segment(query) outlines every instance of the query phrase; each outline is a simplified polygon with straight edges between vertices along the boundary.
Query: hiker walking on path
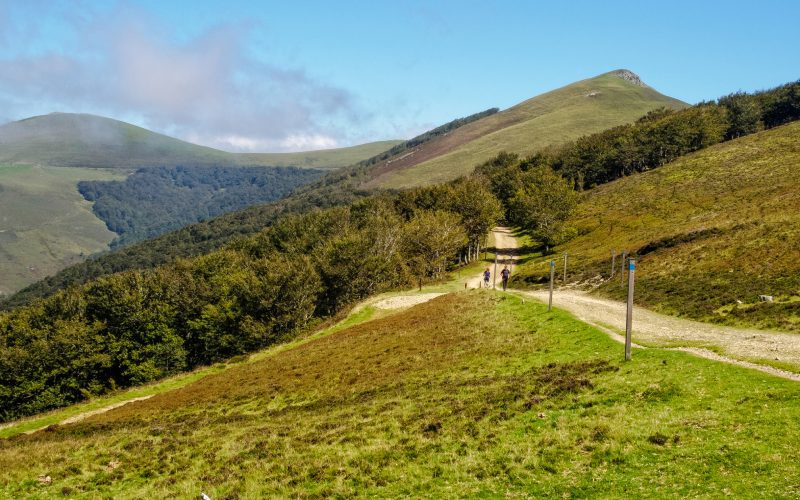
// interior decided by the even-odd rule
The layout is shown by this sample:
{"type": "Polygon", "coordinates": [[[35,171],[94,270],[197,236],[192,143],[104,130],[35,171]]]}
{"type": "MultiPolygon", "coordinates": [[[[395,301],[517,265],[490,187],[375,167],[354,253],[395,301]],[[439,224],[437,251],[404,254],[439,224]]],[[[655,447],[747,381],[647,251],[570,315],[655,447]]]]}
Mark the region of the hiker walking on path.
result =
{"type": "Polygon", "coordinates": [[[486,268],[486,269],[483,274],[483,279],[485,288],[489,288],[489,284],[491,276],[490,268],[486,268]]]}
{"type": "Polygon", "coordinates": [[[510,271],[506,265],[501,272],[502,284],[503,291],[506,291],[507,287],[508,280],[510,275],[510,271]]]}

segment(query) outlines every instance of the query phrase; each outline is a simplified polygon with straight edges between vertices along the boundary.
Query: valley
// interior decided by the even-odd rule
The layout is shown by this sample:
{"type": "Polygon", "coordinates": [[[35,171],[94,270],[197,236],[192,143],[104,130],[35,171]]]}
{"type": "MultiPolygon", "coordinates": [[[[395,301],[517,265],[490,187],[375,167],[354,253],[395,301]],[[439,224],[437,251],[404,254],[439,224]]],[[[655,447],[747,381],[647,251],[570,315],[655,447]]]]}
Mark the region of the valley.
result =
{"type": "MultiPolygon", "coordinates": [[[[23,211],[2,221],[0,257],[41,259],[25,237],[33,222],[104,247],[110,235],[88,225],[90,209],[121,236],[114,250],[39,281],[3,303],[0,326],[0,496],[219,497],[304,496],[716,496],[791,496],[797,492],[797,440],[782,431],[800,421],[800,406],[793,397],[800,369],[797,263],[800,82],[687,106],[648,87],[634,73],[620,69],[549,92],[503,111],[494,108],[446,123],[409,140],[331,153],[328,174],[307,168],[204,164],[218,153],[101,117],[47,115],[56,135],[84,134],[63,156],[91,164],[96,155],[129,156],[112,168],[10,164],[0,167],[2,211],[23,211]],[[619,340],[626,289],[618,268],[627,257],[637,258],[633,359],[624,361],[619,340]],[[552,312],[544,304],[551,260],[558,260],[559,273],[552,312]],[[152,156],[194,164],[138,165],[152,156]],[[507,265],[512,272],[507,293],[497,273],[507,265]]],[[[40,233],[37,240],[55,263],[64,253],[40,233]]],[[[28,142],[31,151],[47,153],[52,137],[28,142]]],[[[18,122],[12,129],[18,134],[41,126],[18,122]]],[[[309,154],[302,167],[325,161],[309,154]]]]}
{"type": "MultiPolygon", "coordinates": [[[[240,157],[264,163],[289,164],[330,170],[328,175],[299,189],[279,204],[256,206],[239,214],[235,218],[260,221],[254,225],[230,219],[212,221],[199,227],[188,226],[180,233],[149,242],[141,247],[121,248],[126,254],[104,256],[57,274],[44,282],[35,283],[19,297],[12,298],[13,305],[61,287],[66,283],[82,282],[107,272],[167,262],[176,256],[193,256],[220,245],[228,238],[260,230],[279,211],[303,211],[310,208],[348,202],[381,190],[433,185],[470,173],[481,162],[487,161],[500,151],[523,155],[545,148],[554,147],[589,133],[633,121],[655,108],[683,109],[687,104],[661,94],[642,83],[636,75],[626,70],[618,70],[584,80],[530,99],[503,111],[492,109],[450,122],[402,143],[386,141],[337,150],[306,153],[276,154],[245,154],[240,157]]],[[[26,157],[68,165],[86,162],[124,167],[143,163],[159,165],[186,162],[198,169],[223,159],[222,152],[199,147],[114,120],[90,115],[53,114],[7,125],[7,135],[16,139],[2,143],[3,127],[0,127],[0,158],[4,149],[18,158],[26,157]],[[69,148],[51,137],[49,133],[66,134],[69,148]]],[[[168,214],[175,208],[168,204],[154,217],[148,212],[143,227],[125,229],[130,233],[116,241],[114,247],[134,244],[144,236],[157,236],[168,229],[192,222],[183,215],[168,214]]],[[[105,219],[113,228],[121,219],[123,226],[133,219],[142,219],[144,211],[133,205],[111,200],[113,211],[105,219]]],[[[201,214],[209,212],[204,204],[198,210],[201,214]]]]}
{"type": "Polygon", "coordinates": [[[49,2],[0,1],[0,499],[250,499],[273,498],[591,499],[800,498],[800,301],[800,29],[800,2],[639,2],[211,2],[206,0],[49,2]]]}

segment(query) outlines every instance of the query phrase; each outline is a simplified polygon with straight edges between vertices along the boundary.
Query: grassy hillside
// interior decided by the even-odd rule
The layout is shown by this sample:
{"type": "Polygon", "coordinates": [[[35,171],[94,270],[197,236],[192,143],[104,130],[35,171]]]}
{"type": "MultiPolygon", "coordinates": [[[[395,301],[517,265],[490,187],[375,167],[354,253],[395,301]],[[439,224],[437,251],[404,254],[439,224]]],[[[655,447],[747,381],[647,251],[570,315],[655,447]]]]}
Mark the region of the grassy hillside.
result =
{"type": "Polygon", "coordinates": [[[398,140],[390,140],[386,141],[377,141],[349,147],[302,152],[286,153],[241,153],[236,155],[240,164],[247,165],[292,166],[325,170],[331,170],[351,165],[380,154],[403,142],[398,140]]]}
{"type": "Polygon", "coordinates": [[[399,141],[383,141],[346,148],[297,153],[261,154],[235,154],[189,143],[120,121],[87,114],[54,113],[34,117],[0,126],[0,163],[18,163],[54,166],[128,168],[144,166],[199,165],[237,165],[292,166],[332,169],[352,164],[388,149],[399,141]]]}
{"type": "Polygon", "coordinates": [[[106,249],[115,236],[92,212],[92,205],[79,194],[76,187],[77,182],[84,179],[111,180],[124,178],[122,174],[102,169],[67,169],[48,167],[0,164],[0,294],[8,295],[26,285],[41,279],[71,264],[78,262],[88,255],[106,249]]]}
{"type": "Polygon", "coordinates": [[[400,158],[393,158],[376,167],[374,177],[367,185],[393,188],[413,186],[445,181],[470,172],[475,166],[491,158],[501,151],[529,154],[548,146],[558,144],[615,126],[634,121],[651,110],[662,106],[677,109],[687,106],[683,102],[661,94],[637,81],[631,81],[635,76],[623,69],[574,83],[530,99],[508,109],[469,124],[400,158]]]}
{"type": "MultiPolygon", "coordinates": [[[[557,254],[569,252],[573,279],[585,279],[596,275],[609,276],[612,249],[630,251],[639,257],[636,289],[638,302],[659,311],[705,320],[800,332],[800,194],[800,122],[790,124],[717,145],[679,159],[658,169],[618,180],[589,191],[571,222],[578,228],[579,237],[556,249],[557,254]],[[760,302],[758,295],[775,295],[775,302],[760,302]]],[[[542,278],[547,268],[541,263],[530,263],[521,272],[531,280],[542,278]]],[[[600,287],[600,292],[622,299],[623,291],[617,279],[600,287]]]]}
{"type": "Polygon", "coordinates": [[[314,496],[534,496],[657,497],[734,495],[739,497],[796,495],[798,437],[784,431],[800,422],[795,383],[662,349],[636,350],[632,362],[621,363],[621,345],[561,312],[547,313],[545,306],[479,291],[444,296],[401,313],[348,328],[234,366],[176,390],[74,424],[0,441],[0,490],[3,496],[111,496],[119,498],[211,495],[215,497],[314,496]]]}

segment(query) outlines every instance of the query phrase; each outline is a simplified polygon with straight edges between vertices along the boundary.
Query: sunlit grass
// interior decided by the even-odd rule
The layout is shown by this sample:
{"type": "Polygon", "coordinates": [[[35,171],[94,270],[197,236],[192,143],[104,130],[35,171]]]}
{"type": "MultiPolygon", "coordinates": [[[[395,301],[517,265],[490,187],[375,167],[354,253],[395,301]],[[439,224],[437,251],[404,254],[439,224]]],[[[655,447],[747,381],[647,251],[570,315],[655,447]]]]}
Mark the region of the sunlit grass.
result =
{"type": "Polygon", "coordinates": [[[92,204],[84,200],[77,190],[77,183],[82,180],[116,180],[125,178],[124,172],[100,169],[47,167],[28,165],[6,165],[0,163],[0,243],[0,295],[8,295],[31,283],[50,275],[68,265],[82,260],[91,254],[106,249],[115,235],[92,212],[92,204]]]}

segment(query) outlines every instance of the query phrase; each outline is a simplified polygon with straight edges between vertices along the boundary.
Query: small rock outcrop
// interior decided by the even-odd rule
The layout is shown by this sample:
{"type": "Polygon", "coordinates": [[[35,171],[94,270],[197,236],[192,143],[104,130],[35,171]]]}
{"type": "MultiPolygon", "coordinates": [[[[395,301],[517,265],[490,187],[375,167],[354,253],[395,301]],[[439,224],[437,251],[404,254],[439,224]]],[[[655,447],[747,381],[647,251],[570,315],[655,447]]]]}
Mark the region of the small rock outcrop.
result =
{"type": "Polygon", "coordinates": [[[612,72],[617,76],[638,86],[647,87],[647,86],[641,79],[638,75],[631,71],[626,69],[620,69],[612,72]]]}

